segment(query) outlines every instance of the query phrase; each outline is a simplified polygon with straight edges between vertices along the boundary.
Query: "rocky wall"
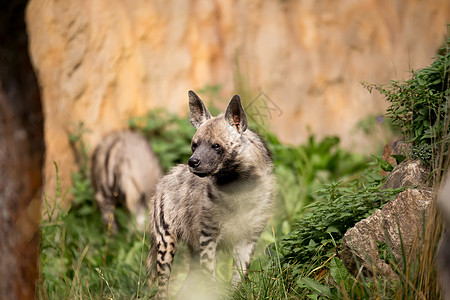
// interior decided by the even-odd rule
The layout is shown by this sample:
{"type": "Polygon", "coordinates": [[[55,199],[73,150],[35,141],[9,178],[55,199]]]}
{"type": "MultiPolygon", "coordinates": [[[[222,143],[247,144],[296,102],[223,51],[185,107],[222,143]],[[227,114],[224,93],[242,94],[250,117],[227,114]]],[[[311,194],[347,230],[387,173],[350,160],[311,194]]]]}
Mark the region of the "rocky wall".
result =
{"type": "MultiPolygon", "coordinates": [[[[51,192],[55,186],[54,161],[58,162],[64,189],[70,182],[70,173],[74,168],[74,158],[69,146],[68,134],[75,124],[81,121],[92,131],[86,138],[92,149],[106,132],[125,127],[128,117],[142,114],[153,107],[165,107],[172,111],[187,114],[187,91],[217,85],[221,86],[220,96],[229,99],[235,91],[243,92],[242,82],[246,91],[244,100],[248,105],[260,90],[264,92],[263,100],[270,110],[266,112],[272,130],[285,142],[298,143],[306,139],[309,130],[319,136],[338,134],[346,147],[361,144],[360,136],[354,134],[355,124],[369,114],[380,114],[387,106],[380,95],[368,93],[359,82],[383,83],[393,79],[407,78],[409,70],[428,65],[445,38],[447,24],[450,20],[450,2],[446,0],[359,0],[280,1],[206,0],[187,1],[177,0],[94,0],[57,1],[53,0],[30,0],[26,16],[30,44],[29,51],[40,82],[45,120],[46,157],[45,162],[46,191],[51,192]]],[[[225,103],[219,102],[216,106],[225,107],[225,103]]]]}

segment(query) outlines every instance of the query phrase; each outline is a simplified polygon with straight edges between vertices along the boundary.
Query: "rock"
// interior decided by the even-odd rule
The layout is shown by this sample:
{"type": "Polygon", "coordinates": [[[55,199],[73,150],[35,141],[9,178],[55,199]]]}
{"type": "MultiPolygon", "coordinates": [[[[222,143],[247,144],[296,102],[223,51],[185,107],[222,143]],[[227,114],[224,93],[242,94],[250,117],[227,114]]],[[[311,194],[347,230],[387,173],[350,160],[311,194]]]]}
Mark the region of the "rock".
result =
{"type": "MultiPolygon", "coordinates": [[[[56,180],[53,162],[58,163],[63,191],[70,185],[70,174],[75,168],[68,140],[72,125],[82,121],[92,133],[84,137],[89,145],[95,145],[108,132],[125,128],[129,117],[143,114],[150,108],[165,107],[184,116],[187,112],[187,90],[197,90],[209,86],[220,85],[222,94],[240,93],[246,105],[254,104],[255,111],[251,115],[258,123],[269,122],[273,131],[284,141],[295,144],[306,140],[309,130],[318,136],[339,135],[344,145],[364,147],[368,143],[353,131],[355,125],[368,114],[379,114],[387,106],[381,95],[367,92],[358,82],[382,83],[405,76],[407,71],[428,65],[445,38],[447,22],[450,18],[450,2],[446,0],[355,1],[351,0],[295,1],[204,1],[144,1],[138,0],[116,1],[101,0],[91,1],[70,1],[30,0],[26,12],[27,28],[30,40],[29,50],[41,88],[45,119],[46,156],[45,161],[45,193],[54,194],[56,180]],[[267,97],[248,92],[262,90],[267,97]],[[257,118],[261,113],[268,118],[257,118]]],[[[219,96],[216,104],[220,109],[224,105],[219,96]]]]}
{"type": "Polygon", "coordinates": [[[421,189],[408,189],[398,194],[396,198],[385,205],[381,210],[377,210],[373,215],[359,222],[344,235],[341,253],[341,259],[349,271],[355,275],[359,272],[358,265],[366,275],[373,275],[374,273],[392,278],[394,273],[390,266],[381,258],[377,245],[381,243],[391,244],[392,252],[400,266],[403,262],[402,255],[402,246],[404,247],[407,256],[413,245],[420,242],[422,238],[423,220],[427,215],[432,202],[432,190],[428,188],[421,189]]]}
{"type": "Polygon", "coordinates": [[[377,246],[377,241],[383,241],[385,240],[383,228],[382,230],[383,216],[381,210],[377,210],[373,215],[359,222],[344,235],[342,247],[340,254],[340,258],[348,270],[356,276],[361,269],[365,275],[373,274],[373,266],[376,266],[376,272],[392,276],[392,271],[386,263],[380,259],[377,246]]]}
{"type": "Polygon", "coordinates": [[[430,183],[428,182],[429,172],[428,168],[419,160],[413,160],[406,159],[401,163],[393,169],[393,171],[389,175],[386,181],[382,187],[382,189],[394,189],[402,187],[420,187],[429,186],[430,183]]]}

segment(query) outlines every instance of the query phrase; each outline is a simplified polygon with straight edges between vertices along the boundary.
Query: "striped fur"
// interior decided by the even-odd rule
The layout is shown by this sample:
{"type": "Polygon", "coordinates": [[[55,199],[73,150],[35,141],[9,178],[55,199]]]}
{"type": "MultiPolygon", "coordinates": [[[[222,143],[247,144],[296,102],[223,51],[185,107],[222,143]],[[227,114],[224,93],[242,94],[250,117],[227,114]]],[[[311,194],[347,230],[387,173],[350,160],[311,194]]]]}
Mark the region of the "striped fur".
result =
{"type": "Polygon", "coordinates": [[[195,92],[189,91],[190,119],[197,131],[192,140],[192,155],[187,165],[177,165],[158,183],[153,201],[153,208],[150,213],[151,248],[148,261],[149,268],[153,266],[153,279],[158,278],[158,299],[168,299],[168,286],[173,260],[180,240],[186,243],[191,253],[191,270],[195,270],[198,266],[214,279],[216,263],[216,250],[219,245],[232,250],[235,265],[232,282],[234,286],[240,282],[241,274],[247,274],[256,243],[270,216],[274,198],[275,184],[271,155],[264,142],[258,135],[247,128],[247,121],[238,96],[232,99],[225,113],[213,118],[195,92]]]}
{"type": "Polygon", "coordinates": [[[121,131],[107,135],[97,147],[94,152],[92,159],[92,180],[95,193],[95,199],[101,212],[104,224],[107,226],[111,226],[113,231],[117,231],[117,223],[114,217],[114,210],[117,205],[124,205],[132,214],[136,219],[137,229],[144,230],[145,219],[149,201],[153,195],[157,181],[161,177],[162,172],[157,159],[146,139],[141,135],[137,133],[128,131],[121,131]]]}

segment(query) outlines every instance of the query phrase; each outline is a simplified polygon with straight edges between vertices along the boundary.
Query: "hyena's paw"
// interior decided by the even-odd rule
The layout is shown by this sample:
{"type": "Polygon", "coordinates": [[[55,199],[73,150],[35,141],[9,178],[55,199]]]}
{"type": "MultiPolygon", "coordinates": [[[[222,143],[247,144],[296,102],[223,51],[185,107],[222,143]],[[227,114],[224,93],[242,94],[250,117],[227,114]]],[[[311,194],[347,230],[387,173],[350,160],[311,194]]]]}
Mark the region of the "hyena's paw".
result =
{"type": "Polygon", "coordinates": [[[105,226],[107,234],[110,235],[116,234],[118,231],[118,225],[113,213],[111,212],[112,213],[104,214],[102,216],[103,222],[105,226]]]}

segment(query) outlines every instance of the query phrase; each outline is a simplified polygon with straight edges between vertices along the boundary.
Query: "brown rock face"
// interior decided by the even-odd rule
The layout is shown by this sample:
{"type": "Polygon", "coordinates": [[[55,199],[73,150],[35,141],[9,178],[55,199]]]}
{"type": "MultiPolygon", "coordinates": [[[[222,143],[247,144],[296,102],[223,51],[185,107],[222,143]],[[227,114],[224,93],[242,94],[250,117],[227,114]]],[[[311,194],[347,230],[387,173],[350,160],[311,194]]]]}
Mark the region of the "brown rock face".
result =
{"type": "Polygon", "coordinates": [[[427,66],[445,38],[445,26],[450,18],[450,2],[446,0],[353,1],[349,0],[297,1],[214,1],[207,0],[189,1],[110,1],[104,0],[79,1],[30,0],[26,17],[30,41],[30,51],[42,91],[45,119],[45,139],[47,148],[45,166],[46,191],[54,190],[53,160],[59,164],[63,187],[67,187],[74,164],[67,137],[71,125],[83,121],[93,132],[87,137],[92,149],[106,132],[126,127],[126,120],[131,116],[144,113],[147,109],[162,106],[179,113],[187,114],[187,90],[197,90],[208,85],[221,85],[224,96],[239,91],[248,105],[256,93],[245,93],[237,87],[246,82],[246,90],[262,91],[271,99],[263,109],[273,130],[285,141],[295,144],[306,139],[308,126],[318,136],[338,134],[347,146],[360,137],[351,134],[355,124],[368,113],[381,113],[386,105],[379,95],[371,94],[361,87],[360,81],[379,83],[396,78],[405,78],[409,69],[427,66]],[[275,114],[269,109],[279,107],[275,114]]]}

